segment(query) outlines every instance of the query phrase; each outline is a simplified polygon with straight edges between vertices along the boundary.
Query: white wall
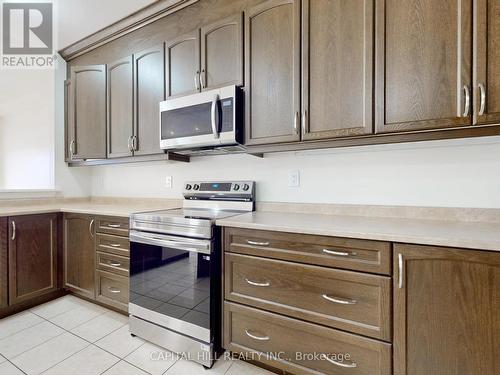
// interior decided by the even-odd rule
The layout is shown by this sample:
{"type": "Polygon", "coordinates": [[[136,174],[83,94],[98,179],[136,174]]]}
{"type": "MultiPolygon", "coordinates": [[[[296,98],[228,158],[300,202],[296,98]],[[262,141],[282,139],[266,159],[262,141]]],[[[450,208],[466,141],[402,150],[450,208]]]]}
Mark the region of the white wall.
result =
{"type": "Polygon", "coordinates": [[[266,155],[263,159],[245,155],[239,155],[195,158],[189,163],[160,163],[93,167],[92,194],[110,196],[180,197],[183,182],[192,179],[256,179],[258,200],[264,201],[389,205],[402,205],[500,208],[500,137],[394,145],[368,146],[355,148],[266,155]],[[288,188],[288,172],[297,169],[301,172],[301,186],[297,188],[288,188]],[[173,176],[174,189],[166,189],[164,182],[167,175],[173,176]]]}
{"type": "Polygon", "coordinates": [[[53,95],[54,87],[54,73],[49,70],[0,70],[0,190],[11,189],[51,189],[54,185],[54,99],[53,95]]]}

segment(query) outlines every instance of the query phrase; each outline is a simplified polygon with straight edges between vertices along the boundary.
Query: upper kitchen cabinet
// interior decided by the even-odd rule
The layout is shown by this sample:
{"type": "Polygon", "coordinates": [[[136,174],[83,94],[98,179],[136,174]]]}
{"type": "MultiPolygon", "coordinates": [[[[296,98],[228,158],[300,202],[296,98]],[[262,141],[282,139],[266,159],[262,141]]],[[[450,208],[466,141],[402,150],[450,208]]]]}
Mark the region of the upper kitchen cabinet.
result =
{"type": "Polygon", "coordinates": [[[376,129],[377,133],[444,128],[471,125],[471,67],[472,49],[471,45],[472,1],[443,0],[435,1],[409,0],[377,0],[376,33],[376,129]]]}
{"type": "Polygon", "coordinates": [[[495,252],[487,252],[412,245],[394,244],[394,269],[396,270],[394,280],[394,375],[436,375],[469,374],[496,375],[500,366],[500,342],[497,335],[500,330],[500,254],[495,252]]]}
{"type": "Polygon", "coordinates": [[[18,216],[9,218],[8,268],[9,288],[9,305],[15,305],[57,290],[57,218],[57,214],[42,214],[40,215],[30,215],[18,216]]]}
{"type": "Polygon", "coordinates": [[[201,28],[201,58],[200,85],[202,89],[210,89],[230,85],[243,86],[243,14],[237,14],[201,28]]]}
{"type": "Polygon", "coordinates": [[[483,124],[500,123],[500,0],[477,0],[477,4],[474,23],[476,29],[475,36],[475,62],[474,107],[474,124],[483,124]]]}
{"type": "Polygon", "coordinates": [[[166,92],[167,99],[168,98],[195,93],[199,91],[201,86],[200,75],[200,48],[199,43],[200,39],[199,34],[201,32],[197,28],[196,30],[178,37],[165,43],[165,70],[166,92]]]}
{"type": "Polygon", "coordinates": [[[75,66],[71,67],[71,81],[67,87],[72,91],[68,98],[70,100],[67,112],[68,117],[67,122],[68,129],[69,155],[69,160],[94,159],[99,159],[106,158],[106,65],[93,65],[89,66],[75,66]]]}
{"type": "Polygon", "coordinates": [[[132,144],[134,132],[133,119],[133,58],[130,56],[107,65],[107,103],[108,119],[107,126],[108,158],[131,156],[133,153],[132,144]]]}
{"type": "Polygon", "coordinates": [[[302,35],[302,70],[302,128],[304,140],[332,138],[334,137],[360,135],[372,133],[373,129],[372,109],[373,89],[373,44],[374,0],[303,0],[302,13],[303,30],[302,35]]]}
{"type": "Polygon", "coordinates": [[[134,155],[149,155],[163,153],[160,147],[159,136],[159,103],[165,99],[165,82],[164,45],[163,43],[134,55],[134,136],[132,140],[132,147],[134,151],[134,155]]]}
{"type": "Polygon", "coordinates": [[[300,140],[300,0],[269,0],[256,6],[252,7],[245,12],[245,45],[246,124],[246,145],[271,143],[290,142],[300,140]]]}

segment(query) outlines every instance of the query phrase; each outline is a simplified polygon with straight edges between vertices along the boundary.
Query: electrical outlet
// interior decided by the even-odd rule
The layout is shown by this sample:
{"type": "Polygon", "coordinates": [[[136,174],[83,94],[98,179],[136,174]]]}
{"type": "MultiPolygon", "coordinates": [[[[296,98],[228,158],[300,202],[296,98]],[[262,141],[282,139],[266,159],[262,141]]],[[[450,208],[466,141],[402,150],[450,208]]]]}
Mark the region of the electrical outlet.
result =
{"type": "Polygon", "coordinates": [[[300,171],[298,170],[290,170],[288,176],[288,187],[299,187],[300,185],[300,171]]]}
{"type": "Polygon", "coordinates": [[[172,188],[173,183],[172,182],[172,176],[167,176],[165,180],[165,184],[166,188],[172,188]]]}

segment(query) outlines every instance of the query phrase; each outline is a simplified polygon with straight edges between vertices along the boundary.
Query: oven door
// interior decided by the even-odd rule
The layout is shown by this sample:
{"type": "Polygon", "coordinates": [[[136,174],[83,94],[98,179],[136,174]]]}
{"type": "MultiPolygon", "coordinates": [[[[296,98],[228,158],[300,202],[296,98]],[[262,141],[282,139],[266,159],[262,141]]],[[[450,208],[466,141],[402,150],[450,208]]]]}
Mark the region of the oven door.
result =
{"type": "Polygon", "coordinates": [[[131,247],[130,258],[130,294],[129,313],[136,317],[202,341],[208,343],[212,342],[212,333],[215,317],[210,311],[215,307],[211,297],[216,286],[211,280],[211,274],[215,272],[215,265],[212,258],[214,245],[210,240],[200,240],[131,230],[130,235],[131,247]]]}
{"type": "Polygon", "coordinates": [[[236,126],[237,86],[229,86],[218,89],[211,90],[183,97],[171,99],[160,103],[160,145],[162,149],[179,149],[237,144],[236,133],[236,126]]]}

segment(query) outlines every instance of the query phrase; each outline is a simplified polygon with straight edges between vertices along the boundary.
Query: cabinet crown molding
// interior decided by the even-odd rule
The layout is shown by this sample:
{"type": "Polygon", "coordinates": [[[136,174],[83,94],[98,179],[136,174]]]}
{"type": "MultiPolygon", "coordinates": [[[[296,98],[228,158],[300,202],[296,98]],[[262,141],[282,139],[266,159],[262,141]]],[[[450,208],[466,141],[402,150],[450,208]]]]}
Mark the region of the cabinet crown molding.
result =
{"type": "Polygon", "coordinates": [[[100,30],[60,50],[59,53],[65,61],[69,61],[81,55],[99,47],[116,39],[147,25],[157,20],[195,3],[200,0],[159,0],[151,4],[100,30]]]}

